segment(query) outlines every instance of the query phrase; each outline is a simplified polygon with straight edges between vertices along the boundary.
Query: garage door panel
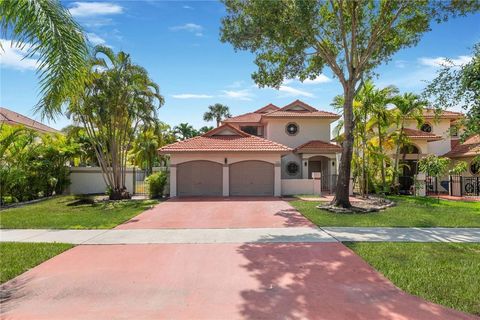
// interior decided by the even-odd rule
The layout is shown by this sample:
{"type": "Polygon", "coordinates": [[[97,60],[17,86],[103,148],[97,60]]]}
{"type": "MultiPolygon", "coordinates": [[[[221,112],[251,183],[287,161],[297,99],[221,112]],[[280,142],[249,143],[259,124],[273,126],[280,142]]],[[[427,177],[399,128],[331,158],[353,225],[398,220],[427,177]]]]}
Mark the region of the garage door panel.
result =
{"type": "Polygon", "coordinates": [[[182,163],[177,165],[177,196],[222,196],[222,166],[221,164],[209,161],[192,161],[190,162],[182,163]]]}
{"type": "Polygon", "coordinates": [[[229,179],[230,185],[230,196],[273,196],[274,192],[274,168],[273,164],[262,161],[255,161],[244,161],[231,164],[229,169],[230,175],[229,179]]]}

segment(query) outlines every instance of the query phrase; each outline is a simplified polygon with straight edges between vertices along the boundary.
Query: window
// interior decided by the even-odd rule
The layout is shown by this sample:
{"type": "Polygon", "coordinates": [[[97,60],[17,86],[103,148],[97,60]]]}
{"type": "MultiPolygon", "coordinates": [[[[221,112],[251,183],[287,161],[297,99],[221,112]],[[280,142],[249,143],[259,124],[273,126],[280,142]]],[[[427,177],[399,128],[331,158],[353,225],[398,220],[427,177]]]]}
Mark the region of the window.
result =
{"type": "Polygon", "coordinates": [[[287,173],[290,175],[296,175],[299,171],[299,165],[295,162],[289,162],[287,165],[287,173]]]}
{"type": "Polygon", "coordinates": [[[480,162],[476,161],[475,163],[475,161],[470,164],[470,169],[471,173],[475,175],[480,173],[480,162]]]}
{"type": "Polygon", "coordinates": [[[286,131],[288,135],[292,135],[292,136],[297,134],[299,129],[297,124],[295,123],[288,123],[286,126],[286,131]]]}
{"type": "Polygon", "coordinates": [[[242,131],[252,135],[258,136],[258,127],[256,126],[242,126],[244,127],[240,127],[240,128],[242,131]]]}
{"type": "Polygon", "coordinates": [[[432,128],[430,124],[426,123],[425,123],[421,126],[420,130],[421,128],[421,131],[428,133],[431,133],[432,132],[432,128]]]}

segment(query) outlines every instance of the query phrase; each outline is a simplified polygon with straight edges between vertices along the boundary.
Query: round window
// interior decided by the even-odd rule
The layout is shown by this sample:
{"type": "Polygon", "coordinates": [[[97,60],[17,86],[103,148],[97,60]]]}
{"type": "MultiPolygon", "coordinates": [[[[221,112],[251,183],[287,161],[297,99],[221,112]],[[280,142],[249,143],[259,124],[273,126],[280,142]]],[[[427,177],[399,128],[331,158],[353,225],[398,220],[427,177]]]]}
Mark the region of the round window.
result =
{"type": "Polygon", "coordinates": [[[299,165],[297,163],[293,162],[289,162],[287,165],[287,173],[290,175],[296,175],[298,173],[299,169],[299,165]]]}
{"type": "Polygon", "coordinates": [[[480,173],[480,162],[472,162],[470,165],[470,169],[471,173],[475,175],[480,173]]]}
{"type": "Polygon", "coordinates": [[[289,123],[288,125],[287,123],[286,130],[287,134],[292,135],[296,135],[298,132],[298,125],[295,123],[289,123]]]}
{"type": "Polygon", "coordinates": [[[430,124],[426,123],[424,123],[421,127],[421,131],[425,132],[430,133],[432,132],[432,128],[430,124]]]}

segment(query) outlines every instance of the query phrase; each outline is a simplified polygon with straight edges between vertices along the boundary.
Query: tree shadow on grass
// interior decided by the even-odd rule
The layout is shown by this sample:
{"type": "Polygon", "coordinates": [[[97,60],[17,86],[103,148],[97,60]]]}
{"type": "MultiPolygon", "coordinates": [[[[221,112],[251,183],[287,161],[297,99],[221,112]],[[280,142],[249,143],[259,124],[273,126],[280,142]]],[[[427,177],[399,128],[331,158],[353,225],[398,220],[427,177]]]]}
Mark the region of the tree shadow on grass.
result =
{"type": "MultiPolygon", "coordinates": [[[[239,307],[242,318],[249,319],[425,319],[470,319],[467,315],[427,302],[419,298],[406,294],[377,272],[352,251],[340,243],[295,243],[291,242],[273,243],[276,237],[270,237],[261,241],[272,241],[268,243],[248,243],[240,246],[237,251],[249,261],[243,266],[258,283],[258,287],[240,292],[243,302],[239,307]]],[[[281,241],[286,241],[284,236],[281,241]]]]}

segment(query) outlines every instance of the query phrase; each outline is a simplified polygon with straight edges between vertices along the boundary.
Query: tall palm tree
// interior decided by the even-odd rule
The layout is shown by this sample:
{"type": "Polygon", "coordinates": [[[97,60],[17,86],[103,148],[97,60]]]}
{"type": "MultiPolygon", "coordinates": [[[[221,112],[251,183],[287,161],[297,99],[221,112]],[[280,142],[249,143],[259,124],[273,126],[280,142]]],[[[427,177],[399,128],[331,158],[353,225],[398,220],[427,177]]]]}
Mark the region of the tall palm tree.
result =
{"type": "Polygon", "coordinates": [[[395,133],[396,147],[392,185],[395,190],[398,183],[398,176],[399,162],[400,150],[408,144],[408,139],[405,135],[404,128],[405,130],[405,123],[407,119],[415,119],[419,125],[423,122],[423,111],[426,106],[427,108],[427,102],[421,99],[418,95],[411,93],[407,93],[396,97],[392,101],[396,108],[393,111],[397,128],[397,132],[395,133]]]}
{"type": "Polygon", "coordinates": [[[198,135],[199,133],[198,131],[193,128],[194,127],[187,123],[180,123],[180,124],[174,127],[174,131],[177,136],[178,136],[180,140],[183,140],[191,138],[198,135]]]}
{"type": "MultiPolygon", "coordinates": [[[[83,79],[88,53],[85,37],[80,27],[73,19],[69,12],[56,0],[2,0],[0,4],[0,31],[10,37],[15,45],[28,50],[28,56],[38,58],[38,74],[40,78],[40,90],[42,96],[35,109],[41,112],[42,116],[52,117],[61,112],[62,104],[71,99],[72,95],[83,88],[83,79]]],[[[0,44],[0,56],[3,51],[0,44]]]]}
{"type": "Polygon", "coordinates": [[[206,121],[211,121],[215,120],[216,122],[217,127],[218,127],[223,119],[231,117],[228,106],[218,103],[209,106],[209,111],[205,112],[204,115],[203,119],[206,121]]]}

